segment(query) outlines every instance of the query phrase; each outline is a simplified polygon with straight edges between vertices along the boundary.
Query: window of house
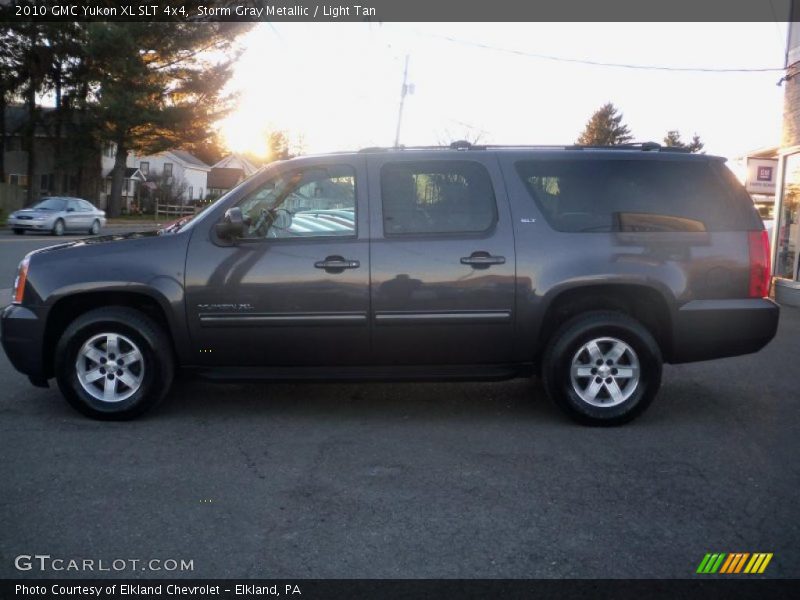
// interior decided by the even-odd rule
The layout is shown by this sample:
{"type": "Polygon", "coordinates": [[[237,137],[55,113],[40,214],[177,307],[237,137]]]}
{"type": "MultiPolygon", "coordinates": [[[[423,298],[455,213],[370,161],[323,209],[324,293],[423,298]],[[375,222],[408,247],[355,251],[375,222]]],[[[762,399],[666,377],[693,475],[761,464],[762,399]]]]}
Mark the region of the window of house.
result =
{"type": "Polygon", "coordinates": [[[321,166],[282,174],[267,182],[240,203],[246,226],[245,238],[297,238],[347,236],[354,236],[356,232],[356,205],[355,172],[351,167],[343,165],[321,166]]]}
{"type": "Polygon", "coordinates": [[[188,189],[187,196],[189,200],[193,200],[193,188],[191,185],[188,189]]]}
{"type": "Polygon", "coordinates": [[[42,174],[40,177],[40,187],[42,192],[55,192],[55,175],[51,173],[52,174],[42,174]]]}
{"type": "Polygon", "coordinates": [[[471,161],[423,161],[386,163],[381,170],[381,187],[384,233],[389,236],[396,235],[473,233],[485,232],[494,226],[497,216],[495,195],[489,174],[482,164],[471,161]]]}
{"type": "Polygon", "coordinates": [[[172,176],[173,172],[173,164],[171,163],[165,163],[163,169],[163,174],[166,176],[172,176]]]}
{"type": "Polygon", "coordinates": [[[147,177],[149,174],[149,162],[143,161],[144,162],[140,162],[140,165],[139,169],[143,176],[147,177]]]}
{"type": "Polygon", "coordinates": [[[8,183],[22,187],[27,187],[27,175],[21,174],[8,174],[8,183]]]}

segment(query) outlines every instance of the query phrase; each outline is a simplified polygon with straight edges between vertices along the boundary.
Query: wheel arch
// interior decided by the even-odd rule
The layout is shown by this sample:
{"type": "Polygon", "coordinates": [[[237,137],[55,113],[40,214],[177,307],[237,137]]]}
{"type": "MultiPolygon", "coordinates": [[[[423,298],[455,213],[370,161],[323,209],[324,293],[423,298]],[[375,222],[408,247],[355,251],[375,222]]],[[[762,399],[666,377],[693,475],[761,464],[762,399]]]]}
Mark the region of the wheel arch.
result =
{"type": "Polygon", "coordinates": [[[563,287],[552,291],[546,299],[537,341],[538,355],[539,360],[552,336],[564,323],[581,313],[602,310],[610,310],[625,314],[635,319],[648,329],[658,344],[664,358],[668,362],[672,355],[673,339],[672,312],[668,298],[662,290],[644,283],[590,283],[563,287]]]}
{"type": "Polygon", "coordinates": [[[175,332],[176,327],[169,315],[171,310],[166,299],[155,292],[141,289],[135,291],[115,289],[102,289],[64,295],[54,302],[48,311],[44,335],[43,352],[44,350],[43,363],[47,378],[54,375],[55,351],[58,341],[71,322],[84,313],[97,308],[113,306],[120,306],[135,309],[149,317],[164,330],[170,340],[172,353],[176,360],[178,355],[175,332]]]}

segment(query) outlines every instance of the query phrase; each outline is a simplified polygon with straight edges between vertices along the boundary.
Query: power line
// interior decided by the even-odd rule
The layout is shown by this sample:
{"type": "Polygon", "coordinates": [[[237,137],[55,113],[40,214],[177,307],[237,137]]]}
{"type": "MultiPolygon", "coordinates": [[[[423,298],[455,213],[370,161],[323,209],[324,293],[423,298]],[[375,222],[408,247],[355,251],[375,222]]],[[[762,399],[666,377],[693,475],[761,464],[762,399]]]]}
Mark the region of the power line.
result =
{"type": "Polygon", "coordinates": [[[784,72],[784,67],[742,68],[673,67],[668,66],[614,63],[563,57],[552,55],[533,53],[514,49],[499,47],[481,42],[461,39],[442,34],[423,32],[411,29],[413,33],[467,46],[526,57],[559,62],[611,68],[619,68],[639,70],[649,70],[675,72],[737,73],[784,72]]]}

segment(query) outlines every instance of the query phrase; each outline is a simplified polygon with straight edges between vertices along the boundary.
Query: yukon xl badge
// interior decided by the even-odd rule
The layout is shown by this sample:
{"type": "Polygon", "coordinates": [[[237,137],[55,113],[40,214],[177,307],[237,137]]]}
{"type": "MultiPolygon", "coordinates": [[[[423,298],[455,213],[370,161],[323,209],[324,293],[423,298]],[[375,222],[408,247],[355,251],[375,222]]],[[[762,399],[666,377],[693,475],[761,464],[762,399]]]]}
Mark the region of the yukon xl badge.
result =
{"type": "Polygon", "coordinates": [[[246,303],[226,303],[222,304],[198,304],[197,307],[200,310],[217,310],[215,311],[223,310],[244,311],[251,310],[254,308],[252,304],[246,303]]]}

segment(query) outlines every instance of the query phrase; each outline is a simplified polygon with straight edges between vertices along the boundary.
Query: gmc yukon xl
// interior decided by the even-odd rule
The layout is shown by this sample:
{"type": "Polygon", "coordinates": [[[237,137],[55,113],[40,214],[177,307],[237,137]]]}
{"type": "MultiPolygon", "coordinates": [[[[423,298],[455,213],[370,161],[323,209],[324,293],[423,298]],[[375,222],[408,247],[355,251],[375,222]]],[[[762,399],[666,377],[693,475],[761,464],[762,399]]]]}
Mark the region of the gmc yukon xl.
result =
{"type": "Polygon", "coordinates": [[[30,253],[20,264],[12,303],[2,312],[2,343],[14,367],[42,387],[53,377],[69,403],[84,414],[99,419],[132,419],[166,396],[177,368],[215,379],[324,380],[403,379],[494,379],[539,375],[549,396],[572,417],[587,424],[618,424],[636,417],[651,403],[661,383],[662,363],[684,363],[757,352],[775,336],[779,309],[768,297],[770,276],[767,234],[750,198],[720,158],[688,154],[649,143],[610,148],[576,147],[490,147],[458,143],[446,148],[368,149],[360,152],[298,158],[269,165],[190,220],[156,232],[108,236],[64,243],[30,253]]]}

